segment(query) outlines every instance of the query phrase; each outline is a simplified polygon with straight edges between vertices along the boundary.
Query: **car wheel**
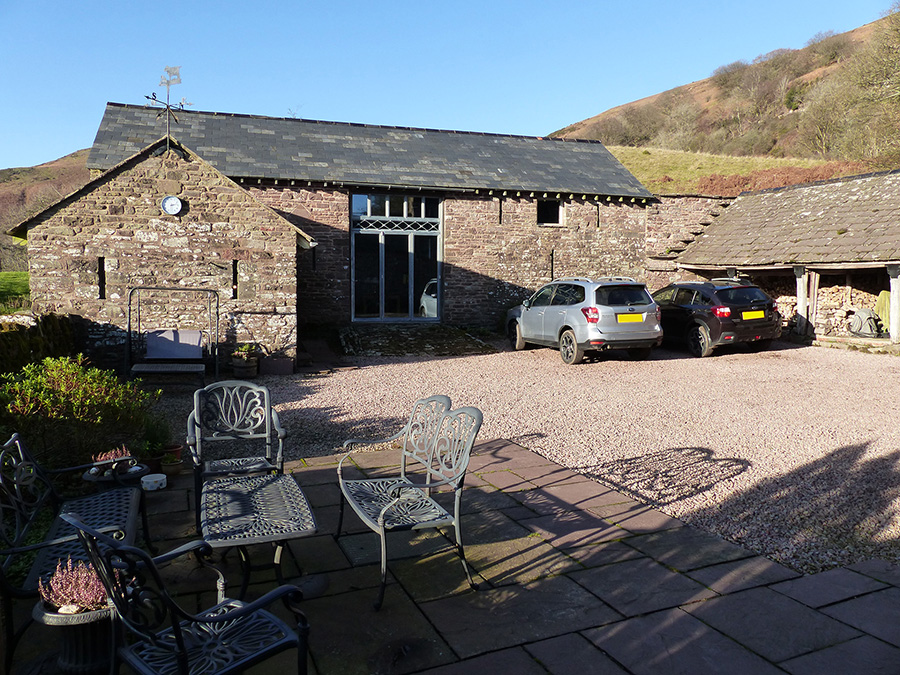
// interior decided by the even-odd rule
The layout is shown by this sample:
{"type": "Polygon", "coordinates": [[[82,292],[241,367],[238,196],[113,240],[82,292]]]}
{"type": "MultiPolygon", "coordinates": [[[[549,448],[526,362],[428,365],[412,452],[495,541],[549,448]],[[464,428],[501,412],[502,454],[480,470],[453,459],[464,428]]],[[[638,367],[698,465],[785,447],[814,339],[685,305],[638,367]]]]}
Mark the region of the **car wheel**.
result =
{"type": "Polygon", "coordinates": [[[427,317],[427,312],[424,306],[420,306],[418,314],[419,317],[427,317]]]}
{"type": "Polygon", "coordinates": [[[631,348],[627,350],[629,355],[632,360],[646,360],[651,355],[652,349],[651,347],[644,347],[642,348],[631,348]]]}
{"type": "Polygon", "coordinates": [[[562,335],[560,339],[559,346],[560,355],[563,362],[568,365],[574,365],[579,363],[583,360],[584,354],[584,350],[579,346],[572,330],[566,330],[562,335]]]}
{"type": "Polygon", "coordinates": [[[710,355],[713,350],[707,327],[704,325],[697,325],[691,328],[688,337],[688,345],[690,353],[696,357],[706,357],[710,355]]]}
{"type": "Polygon", "coordinates": [[[511,321],[508,326],[508,337],[510,345],[513,350],[520,351],[526,349],[526,343],[522,334],[521,327],[518,321],[511,321]]]}

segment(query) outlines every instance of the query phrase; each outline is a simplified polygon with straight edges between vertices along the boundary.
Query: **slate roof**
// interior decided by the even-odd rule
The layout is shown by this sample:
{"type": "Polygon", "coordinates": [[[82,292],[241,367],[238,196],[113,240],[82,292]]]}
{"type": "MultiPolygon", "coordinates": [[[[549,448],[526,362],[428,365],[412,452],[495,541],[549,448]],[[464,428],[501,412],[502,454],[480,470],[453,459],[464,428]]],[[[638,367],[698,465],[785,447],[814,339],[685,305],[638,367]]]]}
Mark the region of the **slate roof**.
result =
{"type": "Polygon", "coordinates": [[[900,172],[889,172],[790,187],[742,195],[678,256],[678,265],[686,267],[773,267],[797,264],[824,265],[879,263],[900,261],[900,172]]]}
{"type": "MultiPolygon", "coordinates": [[[[157,149],[169,146],[168,140],[164,137],[158,139],[109,168],[101,174],[93,178],[89,182],[23,221],[6,232],[10,235],[21,238],[26,237],[29,229],[47,214],[74,202],[92,191],[118,169],[126,169],[156,153],[157,149]]],[[[234,185],[250,198],[259,208],[271,212],[289,228],[295,231],[300,237],[299,242],[302,248],[308,249],[317,245],[316,241],[309,235],[274,209],[263,203],[239,185],[234,185]]],[[[187,155],[193,155],[199,162],[206,162],[199,155],[183,144],[176,141],[172,146],[187,155]]],[[[230,180],[228,176],[223,175],[224,180],[230,180]]]]}
{"type": "MultiPolygon", "coordinates": [[[[494,189],[649,198],[653,195],[598,142],[367,125],[192,111],[175,111],[179,123],[171,122],[170,135],[193,149],[202,158],[230,178],[294,179],[352,185],[451,189],[494,189]]],[[[104,170],[110,168],[166,134],[165,115],[160,115],[160,108],[108,103],[88,159],[87,168],[104,170]]]]}

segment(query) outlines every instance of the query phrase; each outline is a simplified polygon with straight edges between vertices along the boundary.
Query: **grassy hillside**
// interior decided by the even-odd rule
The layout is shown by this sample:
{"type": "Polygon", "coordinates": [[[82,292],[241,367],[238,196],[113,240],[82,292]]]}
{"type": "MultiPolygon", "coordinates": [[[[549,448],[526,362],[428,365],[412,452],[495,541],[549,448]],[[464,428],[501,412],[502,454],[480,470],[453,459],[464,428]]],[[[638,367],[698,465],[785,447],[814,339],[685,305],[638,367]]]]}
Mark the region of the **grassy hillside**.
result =
{"type": "Polygon", "coordinates": [[[714,196],[734,196],[745,190],[755,190],[826,179],[865,172],[866,168],[864,164],[844,162],[829,162],[819,159],[790,159],[770,157],[739,157],[679,151],[660,148],[646,148],[622,146],[607,146],[611,153],[650,190],[657,194],[702,194],[714,196]]]}
{"type": "Polygon", "coordinates": [[[85,162],[89,151],[84,149],[54,161],[33,167],[0,169],[0,270],[24,270],[26,265],[25,253],[21,242],[5,235],[9,229],[84,185],[91,178],[85,162]]]}
{"type": "Polygon", "coordinates": [[[762,156],[864,161],[877,168],[895,168],[900,165],[900,72],[900,3],[885,18],[844,34],[824,33],[813,37],[804,49],[781,49],[756,57],[752,62],[740,61],[718,67],[711,77],[617,107],[557,131],[552,136],[601,140],[608,146],[653,147],[719,155],[758,157],[762,156]]]}

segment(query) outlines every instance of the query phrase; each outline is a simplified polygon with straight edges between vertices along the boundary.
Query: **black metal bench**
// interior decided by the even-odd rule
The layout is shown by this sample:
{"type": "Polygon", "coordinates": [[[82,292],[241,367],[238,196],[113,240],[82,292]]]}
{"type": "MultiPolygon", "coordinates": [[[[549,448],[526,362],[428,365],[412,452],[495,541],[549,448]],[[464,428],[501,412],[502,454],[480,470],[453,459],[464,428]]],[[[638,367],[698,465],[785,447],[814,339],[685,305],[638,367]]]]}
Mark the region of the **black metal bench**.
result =
{"type": "Polygon", "coordinates": [[[53,486],[51,475],[66,471],[81,472],[91,467],[112,468],[115,474],[120,462],[133,462],[128,458],[49,471],[36,462],[25,448],[17,433],[0,448],[0,623],[3,627],[0,637],[3,641],[4,671],[9,673],[16,644],[30,622],[16,630],[13,624],[13,600],[38,598],[38,579],[46,580],[55,571],[58,560],[87,560],[87,555],[78,539],[76,529],[59,517],[61,513],[77,513],[91,526],[127,544],[135,540],[140,514],[145,542],[149,546],[146,510],[141,489],[137,487],[117,487],[71,499],[64,499],[53,486]]]}

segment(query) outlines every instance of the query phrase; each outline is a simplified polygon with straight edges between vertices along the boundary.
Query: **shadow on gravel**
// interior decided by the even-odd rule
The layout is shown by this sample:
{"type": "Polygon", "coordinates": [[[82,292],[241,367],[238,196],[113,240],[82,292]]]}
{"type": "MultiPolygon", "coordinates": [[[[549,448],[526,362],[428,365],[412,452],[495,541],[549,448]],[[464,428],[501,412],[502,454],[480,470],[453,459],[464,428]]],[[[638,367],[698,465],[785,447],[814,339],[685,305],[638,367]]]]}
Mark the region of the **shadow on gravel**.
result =
{"type": "Polygon", "coordinates": [[[690,447],[669,449],[599,464],[581,469],[586,475],[598,479],[641,501],[664,505],[697,495],[708,490],[720,482],[731,479],[747,470],[752,465],[748,461],[735,458],[716,458],[710,449],[690,447]]]}
{"type": "Polygon", "coordinates": [[[869,443],[841,447],[815,461],[782,475],[762,480],[751,488],[724,501],[696,511],[685,519],[704,528],[718,522],[721,529],[717,533],[763,554],[809,573],[874,558],[900,562],[900,516],[895,508],[900,501],[900,451],[872,458],[865,458],[869,443]]]}

